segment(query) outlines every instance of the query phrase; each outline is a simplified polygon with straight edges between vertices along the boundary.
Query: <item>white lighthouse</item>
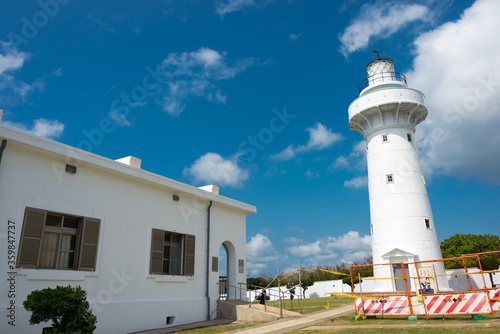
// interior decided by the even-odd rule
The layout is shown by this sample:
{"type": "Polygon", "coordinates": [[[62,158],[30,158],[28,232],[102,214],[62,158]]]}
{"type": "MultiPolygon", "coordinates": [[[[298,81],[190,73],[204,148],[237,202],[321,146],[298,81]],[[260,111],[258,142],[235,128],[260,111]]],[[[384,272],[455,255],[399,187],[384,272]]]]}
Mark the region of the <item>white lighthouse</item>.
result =
{"type": "MultiPolygon", "coordinates": [[[[373,264],[410,262],[422,260],[441,259],[442,257],[427,191],[425,179],[422,172],[414,134],[416,125],[425,120],[428,111],[424,103],[424,96],[420,91],[408,87],[405,76],[394,71],[393,60],[379,57],[366,67],[368,76],[360,85],[360,96],[349,105],[349,125],[351,129],[362,134],[367,144],[368,183],[369,191],[373,256],[373,264]]],[[[402,266],[397,264],[392,267],[391,277],[401,277],[402,266]]]]}

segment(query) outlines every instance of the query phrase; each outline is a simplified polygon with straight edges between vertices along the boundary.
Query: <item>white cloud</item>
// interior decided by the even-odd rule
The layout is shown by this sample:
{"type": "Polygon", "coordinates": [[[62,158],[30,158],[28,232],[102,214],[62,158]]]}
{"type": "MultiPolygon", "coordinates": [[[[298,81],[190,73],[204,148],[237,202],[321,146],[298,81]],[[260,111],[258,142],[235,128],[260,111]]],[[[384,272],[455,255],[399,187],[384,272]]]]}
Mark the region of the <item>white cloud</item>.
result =
{"type": "Polygon", "coordinates": [[[10,43],[0,42],[0,45],[2,53],[0,55],[0,76],[5,72],[20,69],[23,65],[24,62],[27,58],[27,54],[19,51],[14,47],[10,43]]]}
{"type": "Polygon", "coordinates": [[[20,70],[25,62],[29,58],[28,54],[19,51],[10,43],[0,41],[0,98],[4,105],[15,105],[24,101],[27,95],[36,90],[41,91],[45,88],[44,83],[42,79],[36,79],[31,85],[14,77],[13,73],[20,70]]]}
{"type": "Polygon", "coordinates": [[[320,177],[320,173],[315,169],[308,169],[305,174],[308,179],[316,179],[320,177]]]}
{"type": "Polygon", "coordinates": [[[361,142],[356,142],[353,146],[351,153],[347,156],[343,155],[338,157],[332,164],[329,169],[335,169],[358,170],[365,170],[367,166],[366,157],[366,145],[365,141],[359,141],[361,142]]]}
{"type": "MultiPolygon", "coordinates": [[[[308,265],[323,265],[341,257],[345,261],[349,261],[349,262],[362,260],[370,255],[371,249],[371,236],[368,235],[361,237],[357,231],[351,231],[338,237],[333,237],[331,236],[319,239],[310,243],[304,243],[290,247],[286,249],[292,256],[300,258],[302,262],[308,265]]],[[[291,241],[299,241],[299,239],[291,241]]]]}
{"type": "Polygon", "coordinates": [[[319,122],[318,122],[313,126],[306,129],[309,134],[309,138],[308,142],[304,145],[300,145],[295,148],[293,144],[290,145],[282,151],[276,154],[269,155],[268,158],[275,161],[282,161],[289,160],[295,158],[297,154],[309,152],[315,150],[320,150],[325,149],[344,139],[341,133],[336,133],[319,122]]]}
{"type": "Polygon", "coordinates": [[[268,237],[259,233],[252,237],[250,241],[246,244],[247,260],[247,270],[249,275],[253,276],[258,275],[264,273],[269,264],[274,263],[280,259],[280,256],[277,250],[273,247],[272,243],[268,237]]]}
{"type": "Polygon", "coordinates": [[[49,120],[41,118],[34,121],[33,126],[30,128],[21,123],[5,121],[4,124],[15,127],[24,131],[30,132],[36,135],[48,138],[53,139],[57,138],[61,136],[64,130],[65,126],[64,124],[57,120],[49,120]]]}
{"type": "Polygon", "coordinates": [[[396,2],[387,2],[377,1],[376,3],[366,4],[362,6],[359,14],[344,31],[339,37],[341,44],[339,51],[346,57],[358,50],[366,48],[372,39],[380,39],[387,38],[411,22],[419,20],[426,20],[430,14],[428,7],[418,4],[411,4],[396,2]]]}
{"type": "Polygon", "coordinates": [[[286,230],[290,230],[298,233],[304,234],[307,232],[304,229],[298,226],[292,225],[288,225],[286,228],[286,230]]]}
{"type": "Polygon", "coordinates": [[[290,145],[282,151],[276,154],[269,155],[269,159],[277,161],[284,161],[292,159],[296,156],[295,150],[293,146],[293,144],[290,145]]]}
{"type": "Polygon", "coordinates": [[[115,110],[111,110],[108,114],[109,118],[114,121],[117,125],[124,127],[131,127],[131,125],[130,121],[126,118],[125,114],[119,112],[115,110]]]}
{"type": "Polygon", "coordinates": [[[295,41],[303,34],[301,33],[292,33],[290,34],[289,35],[289,40],[291,41],[295,41]]]}
{"type": "Polygon", "coordinates": [[[307,128],[306,131],[308,131],[310,136],[309,140],[306,145],[299,146],[296,150],[299,152],[307,152],[313,150],[319,150],[327,148],[331,146],[337,142],[344,139],[343,135],[339,133],[335,133],[319,122],[316,122],[315,126],[307,128]]]}
{"type": "Polygon", "coordinates": [[[249,7],[253,7],[262,8],[268,4],[273,0],[227,0],[227,2],[217,1],[213,3],[216,12],[218,16],[222,19],[227,14],[236,12],[241,11],[249,7]]]}
{"type": "Polygon", "coordinates": [[[52,72],[52,74],[56,77],[60,77],[64,75],[64,72],[62,68],[58,68],[58,69],[52,72]]]}
{"type": "Polygon", "coordinates": [[[338,237],[328,237],[325,242],[326,247],[347,251],[360,250],[371,251],[371,235],[366,235],[362,237],[360,236],[358,231],[350,231],[345,234],[338,237]]]}
{"type": "Polygon", "coordinates": [[[429,116],[417,129],[422,166],[425,174],[440,173],[454,176],[465,179],[474,178],[483,182],[500,184],[500,175],[497,170],[500,165],[500,154],[495,154],[500,146],[500,136],[498,132],[500,117],[498,110],[500,103],[500,43],[496,43],[500,29],[500,8],[497,0],[478,0],[470,8],[466,9],[458,21],[446,23],[437,28],[418,37],[415,42],[416,52],[412,72],[407,74],[409,86],[421,90],[426,96],[426,104],[429,110],[429,116]]]}
{"type": "Polygon", "coordinates": [[[312,242],[304,242],[301,238],[289,237],[284,238],[283,242],[290,246],[286,248],[286,254],[279,254],[268,237],[260,233],[251,238],[247,245],[247,268],[250,275],[255,276],[264,273],[274,272],[275,268],[272,266],[280,267],[280,271],[288,273],[296,269],[297,263],[299,257],[302,267],[311,268],[322,265],[327,265],[340,264],[342,261],[347,262],[361,261],[371,255],[371,236],[367,235],[361,237],[357,231],[351,231],[345,234],[335,237],[331,236],[323,237],[312,242]]]}
{"type": "Polygon", "coordinates": [[[368,177],[366,176],[359,176],[361,177],[356,177],[350,180],[346,180],[344,183],[344,187],[349,188],[355,189],[359,189],[363,187],[366,187],[368,183],[368,177]]]}
{"type": "Polygon", "coordinates": [[[266,273],[266,272],[268,265],[269,264],[263,263],[255,263],[248,261],[247,262],[247,274],[250,276],[258,276],[261,274],[266,273]]]}
{"type": "Polygon", "coordinates": [[[371,252],[369,251],[349,251],[344,253],[341,262],[349,264],[351,264],[355,262],[360,262],[367,258],[371,256],[371,252]]]}
{"type": "Polygon", "coordinates": [[[342,155],[343,156],[339,156],[334,162],[331,167],[334,169],[347,169],[351,166],[350,165],[348,158],[342,155]]]}
{"type": "Polygon", "coordinates": [[[320,241],[317,241],[312,243],[289,247],[288,250],[293,256],[301,258],[314,256],[320,254],[325,251],[320,245],[320,241]]]}
{"type": "Polygon", "coordinates": [[[294,245],[302,244],[303,242],[303,240],[299,238],[292,237],[288,237],[284,239],[284,243],[294,245]]]}
{"type": "Polygon", "coordinates": [[[214,184],[219,186],[242,187],[244,182],[249,178],[249,174],[248,170],[243,169],[238,166],[238,155],[234,156],[228,159],[225,159],[218,154],[214,153],[206,153],[206,154],[197,159],[190,167],[186,167],[183,171],[184,175],[192,177],[195,183],[205,183],[214,184]]]}
{"type": "Polygon", "coordinates": [[[160,85],[158,91],[160,103],[165,111],[172,115],[176,116],[183,112],[189,99],[195,97],[200,97],[213,102],[226,104],[227,98],[217,86],[218,82],[229,79],[244,71],[249,67],[256,65],[257,60],[253,58],[248,58],[237,60],[233,65],[229,65],[226,59],[226,52],[221,52],[203,47],[195,51],[179,53],[170,53],[166,59],[157,67],[157,73],[164,77],[164,81],[160,85]]]}

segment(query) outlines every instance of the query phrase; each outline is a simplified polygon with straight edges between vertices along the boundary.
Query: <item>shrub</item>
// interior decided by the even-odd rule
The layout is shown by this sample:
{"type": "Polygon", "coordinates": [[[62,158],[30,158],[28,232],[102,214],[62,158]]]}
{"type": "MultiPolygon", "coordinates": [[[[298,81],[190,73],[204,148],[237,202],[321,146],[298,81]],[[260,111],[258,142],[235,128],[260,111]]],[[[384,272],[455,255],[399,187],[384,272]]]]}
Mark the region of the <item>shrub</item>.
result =
{"type": "Polygon", "coordinates": [[[97,317],[93,315],[86,297],[87,293],[80,286],[72,287],[68,285],[68,287],[58,286],[54,289],[50,288],[32,291],[23,303],[25,310],[33,312],[29,320],[30,325],[38,324],[42,322],[52,321],[52,333],[77,333],[82,334],[93,333],[96,327],[97,317]]]}

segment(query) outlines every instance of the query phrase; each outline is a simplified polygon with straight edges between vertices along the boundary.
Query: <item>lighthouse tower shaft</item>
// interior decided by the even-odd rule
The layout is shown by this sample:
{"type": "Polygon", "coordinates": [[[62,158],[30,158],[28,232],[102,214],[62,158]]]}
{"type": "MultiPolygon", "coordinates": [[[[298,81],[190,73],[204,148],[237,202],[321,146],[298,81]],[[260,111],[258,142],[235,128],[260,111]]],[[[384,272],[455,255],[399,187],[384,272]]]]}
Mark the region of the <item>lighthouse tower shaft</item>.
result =
{"type": "Polygon", "coordinates": [[[424,103],[424,95],[419,91],[408,87],[404,76],[394,71],[393,60],[380,58],[367,65],[368,78],[360,84],[360,95],[349,107],[349,125],[351,129],[362,134],[367,144],[368,184],[369,190],[373,259],[374,264],[409,262],[442,258],[424,178],[421,167],[414,135],[416,125],[425,120],[428,111],[424,103]]]}

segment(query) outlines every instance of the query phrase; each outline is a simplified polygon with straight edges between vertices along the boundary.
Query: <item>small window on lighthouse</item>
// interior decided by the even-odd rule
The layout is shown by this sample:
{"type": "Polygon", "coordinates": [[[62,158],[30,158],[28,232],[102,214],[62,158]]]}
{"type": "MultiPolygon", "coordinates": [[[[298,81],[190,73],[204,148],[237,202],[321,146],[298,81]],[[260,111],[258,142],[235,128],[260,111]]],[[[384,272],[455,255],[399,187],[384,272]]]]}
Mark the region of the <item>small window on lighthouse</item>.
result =
{"type": "Polygon", "coordinates": [[[371,229],[371,234],[373,234],[373,224],[370,225],[371,229]]]}
{"type": "Polygon", "coordinates": [[[388,174],[386,175],[387,183],[393,183],[394,181],[393,174],[388,174]]]}
{"type": "Polygon", "coordinates": [[[412,142],[412,138],[411,134],[408,133],[407,136],[408,142],[412,142]]]}
{"type": "Polygon", "coordinates": [[[429,219],[425,219],[425,223],[426,229],[431,229],[430,222],[430,220],[429,219]]]}
{"type": "Polygon", "coordinates": [[[388,141],[388,136],[387,134],[383,134],[382,137],[382,143],[387,143],[388,141]]]}

